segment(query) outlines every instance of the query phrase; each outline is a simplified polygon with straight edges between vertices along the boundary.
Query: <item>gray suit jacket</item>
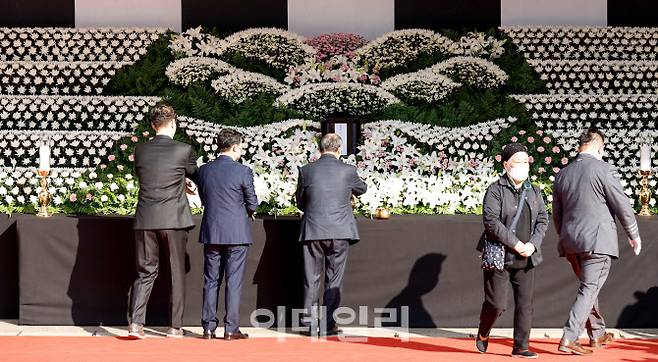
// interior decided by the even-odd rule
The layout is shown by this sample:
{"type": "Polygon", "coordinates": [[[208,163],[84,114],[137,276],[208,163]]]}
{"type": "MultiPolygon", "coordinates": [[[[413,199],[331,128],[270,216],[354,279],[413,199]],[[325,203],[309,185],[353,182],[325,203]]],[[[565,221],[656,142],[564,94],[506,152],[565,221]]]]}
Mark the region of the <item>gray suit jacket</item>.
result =
{"type": "Polygon", "coordinates": [[[204,207],[204,212],[201,225],[199,242],[206,244],[219,244],[224,245],[249,244],[253,242],[251,232],[251,221],[249,217],[257,210],[258,202],[254,186],[253,173],[250,168],[224,155],[202,166],[199,170],[197,183],[201,200],[204,207]]]}
{"type": "Polygon", "coordinates": [[[588,154],[580,154],[573,162],[558,173],[553,186],[553,220],[559,236],[558,250],[561,256],[587,252],[610,255],[615,258],[619,256],[619,251],[615,217],[619,219],[629,238],[634,239],[639,238],[639,231],[633,210],[621,184],[615,167],[588,154]]]}
{"type": "Polygon", "coordinates": [[[367,186],[364,181],[360,179],[354,166],[346,164],[331,155],[323,155],[317,161],[300,168],[296,194],[297,206],[304,212],[301,225],[300,241],[317,240],[344,239],[354,243],[359,240],[359,236],[351,204],[351,195],[359,196],[366,192],[367,186]]]}
{"type": "Polygon", "coordinates": [[[156,135],[153,139],[145,143],[137,145],[135,151],[135,169],[140,187],[134,222],[134,229],[141,230],[184,229],[195,227],[185,190],[185,178],[187,177],[196,182],[197,169],[194,152],[192,146],[176,141],[165,135],[156,135]]]}

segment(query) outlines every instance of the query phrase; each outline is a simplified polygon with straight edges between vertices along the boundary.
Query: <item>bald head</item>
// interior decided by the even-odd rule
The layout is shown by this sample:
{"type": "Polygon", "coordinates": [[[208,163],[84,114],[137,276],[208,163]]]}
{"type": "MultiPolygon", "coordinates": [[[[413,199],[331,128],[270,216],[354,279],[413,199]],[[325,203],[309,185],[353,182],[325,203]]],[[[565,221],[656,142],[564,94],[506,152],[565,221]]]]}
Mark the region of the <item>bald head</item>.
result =
{"type": "Polygon", "coordinates": [[[339,153],[341,149],[342,144],[342,140],[340,136],[334,133],[326,133],[322,138],[320,142],[319,148],[321,153],[339,153]]]}

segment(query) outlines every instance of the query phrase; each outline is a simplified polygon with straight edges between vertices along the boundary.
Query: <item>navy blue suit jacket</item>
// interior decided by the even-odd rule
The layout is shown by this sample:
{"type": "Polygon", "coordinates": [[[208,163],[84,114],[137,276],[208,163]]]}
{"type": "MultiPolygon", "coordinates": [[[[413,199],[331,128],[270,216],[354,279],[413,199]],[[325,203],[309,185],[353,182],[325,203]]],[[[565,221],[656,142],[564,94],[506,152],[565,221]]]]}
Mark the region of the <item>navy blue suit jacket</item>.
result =
{"type": "Polygon", "coordinates": [[[258,202],[254,187],[253,176],[251,169],[227,156],[220,156],[215,160],[204,165],[198,170],[198,185],[200,198],[204,206],[204,211],[200,233],[200,242],[206,244],[219,244],[224,245],[249,244],[253,242],[251,234],[250,217],[256,210],[258,202]]]}

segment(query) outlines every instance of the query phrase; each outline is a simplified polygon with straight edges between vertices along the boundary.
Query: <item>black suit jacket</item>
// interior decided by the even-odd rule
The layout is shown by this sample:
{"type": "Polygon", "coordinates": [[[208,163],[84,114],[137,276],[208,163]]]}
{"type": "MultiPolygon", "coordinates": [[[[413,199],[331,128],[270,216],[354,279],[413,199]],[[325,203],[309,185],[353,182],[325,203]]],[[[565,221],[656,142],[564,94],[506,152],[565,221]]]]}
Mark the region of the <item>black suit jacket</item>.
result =
{"type": "Polygon", "coordinates": [[[156,135],[153,139],[145,143],[137,145],[135,151],[135,168],[140,188],[133,229],[140,230],[183,229],[192,228],[194,224],[185,191],[185,178],[187,177],[196,182],[197,169],[194,151],[190,145],[176,141],[165,135],[156,135]]]}
{"type": "Polygon", "coordinates": [[[344,163],[340,160],[331,155],[323,155],[320,159],[301,168],[299,174],[296,196],[298,208],[304,212],[301,225],[300,241],[340,239],[350,240],[352,244],[359,240],[359,236],[351,204],[351,195],[359,196],[367,191],[367,184],[358,176],[356,167],[344,163]]]}

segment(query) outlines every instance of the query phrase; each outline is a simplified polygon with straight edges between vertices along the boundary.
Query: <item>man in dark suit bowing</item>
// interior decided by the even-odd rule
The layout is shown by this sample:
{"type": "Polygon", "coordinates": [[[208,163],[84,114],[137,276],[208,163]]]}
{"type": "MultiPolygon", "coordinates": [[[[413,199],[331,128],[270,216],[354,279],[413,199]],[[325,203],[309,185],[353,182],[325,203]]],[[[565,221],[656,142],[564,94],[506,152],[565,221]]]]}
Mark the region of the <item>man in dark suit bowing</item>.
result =
{"type": "Polygon", "coordinates": [[[224,319],[225,328],[224,339],[229,340],[249,338],[247,334],[241,333],[239,329],[239,311],[248,246],[252,243],[250,219],[259,204],[255,193],[252,169],[238,162],[242,154],[243,135],[235,130],[225,129],[218,134],[217,141],[219,154],[217,159],[201,167],[199,171],[198,182],[199,193],[204,209],[199,241],[204,244],[204,280],[202,322],[205,339],[215,339],[215,330],[218,326],[217,311],[218,292],[222,277],[226,278],[225,297],[226,313],[224,319]]]}
{"type": "Polygon", "coordinates": [[[344,163],[340,160],[341,138],[336,134],[331,133],[323,136],[320,142],[321,157],[317,161],[300,168],[296,196],[297,204],[303,214],[299,241],[303,242],[304,268],[304,302],[305,314],[302,319],[302,325],[309,328],[306,334],[315,335],[318,315],[320,280],[324,266],[325,287],[323,303],[326,308],[326,331],[319,331],[328,335],[336,335],[341,331],[336,325],[333,314],[340,304],[343,280],[349,245],[357,242],[359,237],[351,202],[352,196],[360,196],[366,192],[368,185],[358,176],[356,167],[344,163]]]}
{"type": "Polygon", "coordinates": [[[192,218],[186,193],[186,177],[195,180],[197,171],[194,152],[190,145],[173,140],[176,129],[176,113],[170,105],[158,104],[154,109],[151,118],[151,124],[157,135],[148,142],[137,145],[135,151],[135,169],[140,187],[134,222],[136,245],[136,260],[138,276],[131,288],[129,318],[129,336],[140,339],[145,338],[143,327],[145,320],[146,308],[159,267],[159,248],[164,248],[169,259],[171,274],[170,314],[171,326],[167,333],[167,337],[183,337],[182,324],[184,304],[185,258],[188,231],[195,226],[192,218]]]}

